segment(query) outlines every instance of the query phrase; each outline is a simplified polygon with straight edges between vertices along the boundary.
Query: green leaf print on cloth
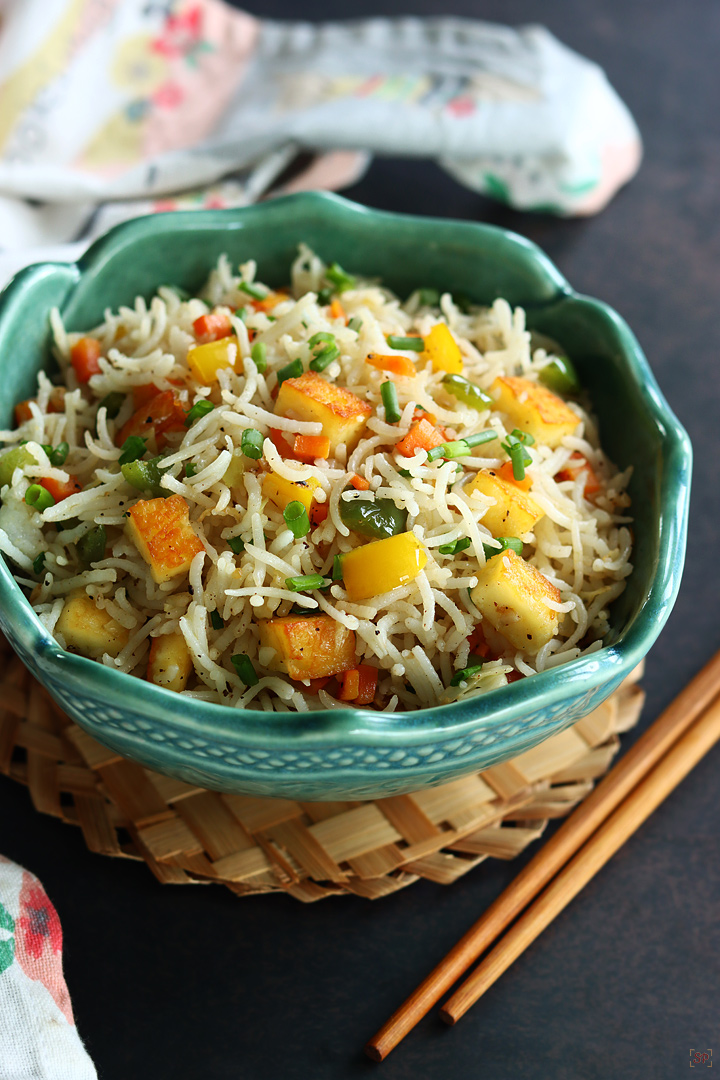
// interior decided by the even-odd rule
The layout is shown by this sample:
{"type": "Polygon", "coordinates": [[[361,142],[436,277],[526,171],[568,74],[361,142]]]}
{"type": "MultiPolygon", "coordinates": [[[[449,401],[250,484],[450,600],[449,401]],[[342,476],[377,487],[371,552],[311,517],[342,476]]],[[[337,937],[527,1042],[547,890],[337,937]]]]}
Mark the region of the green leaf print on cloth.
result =
{"type": "Polygon", "coordinates": [[[14,937],[15,923],[12,917],[5,907],[0,902],[0,975],[13,963],[15,952],[15,941],[14,937]]]}

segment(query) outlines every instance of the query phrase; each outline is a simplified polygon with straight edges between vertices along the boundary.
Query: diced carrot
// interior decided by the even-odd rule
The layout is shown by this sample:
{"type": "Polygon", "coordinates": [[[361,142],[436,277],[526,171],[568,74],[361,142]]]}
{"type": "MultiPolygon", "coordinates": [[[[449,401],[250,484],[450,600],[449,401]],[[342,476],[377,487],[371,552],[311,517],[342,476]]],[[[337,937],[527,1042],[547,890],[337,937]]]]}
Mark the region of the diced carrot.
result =
{"type": "Polygon", "coordinates": [[[196,337],[203,343],[214,341],[231,335],[233,331],[229,315],[213,311],[208,314],[200,316],[193,323],[193,329],[196,337]]]}
{"type": "Polygon", "coordinates": [[[288,294],[281,292],[271,292],[264,298],[251,301],[252,305],[256,311],[266,312],[271,310],[283,301],[288,299],[288,294]]]}
{"type": "Polygon", "coordinates": [[[352,701],[356,699],[358,695],[360,686],[360,673],[358,669],[354,668],[339,675],[338,679],[340,683],[340,691],[338,695],[339,699],[345,701],[352,701]]]}
{"type": "Polygon", "coordinates": [[[415,377],[417,373],[415,365],[411,359],[402,355],[387,355],[370,353],[366,358],[366,362],[372,366],[381,370],[389,371],[397,375],[407,377],[415,377]]]}
{"type": "Polygon", "coordinates": [[[133,401],[134,409],[137,410],[151,400],[161,392],[159,388],[154,383],[151,383],[133,387],[133,401]]]}
{"type": "MultiPolygon", "coordinates": [[[[272,440],[282,457],[297,460],[293,446],[285,436],[285,434],[281,429],[271,428],[269,433],[272,440]]],[[[294,441],[292,434],[290,437],[294,441]]]]}
{"type": "Polygon", "coordinates": [[[293,450],[294,456],[297,460],[312,464],[317,458],[325,459],[329,456],[330,446],[330,439],[326,436],[319,436],[297,435],[294,440],[293,450]]]}
{"type": "Polygon", "coordinates": [[[355,473],[351,478],[351,483],[354,488],[359,491],[366,491],[370,489],[370,485],[369,481],[355,473]]]}
{"type": "Polygon", "coordinates": [[[15,425],[18,427],[28,420],[32,419],[32,413],[29,402],[37,399],[27,399],[15,405],[14,412],[15,425]]]}
{"type": "Polygon", "coordinates": [[[417,449],[430,450],[446,441],[437,429],[425,418],[413,424],[407,435],[396,444],[396,449],[403,455],[407,457],[413,457],[417,449]]]}
{"type": "Polygon", "coordinates": [[[313,500],[310,510],[310,521],[312,526],[316,527],[324,521],[328,518],[329,508],[328,502],[322,503],[317,502],[317,500],[313,500]]]}
{"type": "Polygon", "coordinates": [[[557,473],[555,479],[559,481],[575,481],[582,470],[587,472],[584,492],[585,497],[589,497],[601,490],[601,483],[591,465],[582,454],[575,452],[571,456],[564,468],[557,473]]]}
{"type": "Polygon", "coordinates": [[[370,665],[360,664],[358,668],[359,674],[359,688],[355,703],[358,705],[364,705],[371,704],[375,697],[378,680],[378,669],[370,665]]]}
{"type": "Polygon", "coordinates": [[[330,680],[332,676],[327,676],[309,680],[309,686],[304,686],[301,688],[310,693],[315,694],[321,689],[325,687],[330,680]]]}
{"type": "Polygon", "coordinates": [[[82,490],[82,487],[71,475],[68,481],[63,481],[52,478],[42,478],[37,482],[42,486],[50,493],[56,503],[60,502],[72,495],[82,490]]]}
{"type": "Polygon", "coordinates": [[[435,426],[437,419],[435,415],[419,406],[416,406],[413,413],[412,420],[414,422],[424,419],[429,420],[427,421],[435,426]]]}
{"type": "MultiPolygon", "coordinates": [[[[48,402],[46,412],[47,414],[58,413],[64,411],[64,407],[65,387],[54,387],[51,392],[48,402]]],[[[14,411],[15,422],[17,426],[32,418],[32,412],[30,406],[31,402],[37,402],[37,398],[32,398],[21,402],[16,405],[14,411]]]]}
{"type": "Polygon", "coordinates": [[[468,640],[470,654],[479,656],[485,658],[489,656],[491,652],[490,648],[485,639],[483,631],[482,624],[478,623],[474,629],[468,640]]]}
{"type": "Polygon", "coordinates": [[[79,383],[84,384],[88,382],[92,375],[100,373],[101,369],[98,361],[102,353],[102,347],[99,341],[91,337],[82,337],[71,348],[71,362],[79,383]]]}
{"type": "Polygon", "coordinates": [[[347,321],[346,313],[340,301],[336,298],[331,302],[329,313],[332,319],[347,321]]]}
{"type": "Polygon", "coordinates": [[[523,480],[515,480],[512,461],[507,461],[497,469],[497,473],[501,478],[507,482],[511,482],[524,491],[529,491],[532,481],[527,475],[523,480]]]}
{"type": "Polygon", "coordinates": [[[165,437],[169,432],[185,430],[186,413],[175,394],[168,390],[157,394],[141,406],[125,424],[116,437],[116,445],[121,446],[129,436],[135,435],[145,437],[154,432],[159,450],[167,441],[165,437]]]}

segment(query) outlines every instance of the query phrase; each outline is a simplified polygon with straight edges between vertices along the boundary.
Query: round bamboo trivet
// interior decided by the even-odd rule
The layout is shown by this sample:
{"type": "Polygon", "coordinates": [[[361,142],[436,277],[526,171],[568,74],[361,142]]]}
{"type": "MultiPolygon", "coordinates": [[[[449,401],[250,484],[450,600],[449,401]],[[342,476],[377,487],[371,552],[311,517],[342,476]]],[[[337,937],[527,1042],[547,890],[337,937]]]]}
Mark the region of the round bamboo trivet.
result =
{"type": "Polygon", "coordinates": [[[619,746],[618,734],[637,723],[644,701],[639,667],[603,705],[571,727],[511,761],[425,791],[368,802],[301,802],[216,793],[145,769],[101,745],[70,720],[28,672],[0,634],[0,663],[5,673],[0,684],[0,771],[28,787],[35,809],[80,827],[89,850],[103,854],[145,861],[160,882],[174,884],[221,883],[240,896],[281,890],[307,903],[335,894],[351,893],[373,899],[389,894],[422,878],[449,885],[488,857],[511,859],[541,835],[549,819],[566,815],[592,788],[594,780],[606,771],[619,746]]]}

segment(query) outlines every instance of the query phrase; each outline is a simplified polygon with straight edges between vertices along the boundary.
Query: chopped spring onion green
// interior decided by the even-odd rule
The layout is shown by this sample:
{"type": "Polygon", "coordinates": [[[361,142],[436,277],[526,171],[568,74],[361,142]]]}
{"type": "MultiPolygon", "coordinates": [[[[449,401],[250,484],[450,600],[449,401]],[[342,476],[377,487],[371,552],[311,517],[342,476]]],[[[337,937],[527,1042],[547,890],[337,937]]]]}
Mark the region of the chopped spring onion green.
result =
{"type": "Polygon", "coordinates": [[[66,461],[69,451],[69,444],[66,442],[62,442],[54,449],[52,449],[48,455],[50,461],[53,466],[58,467],[62,466],[66,461]]]}
{"type": "Polygon", "coordinates": [[[443,554],[452,555],[456,554],[464,550],[470,546],[472,541],[469,537],[461,537],[447,544],[441,545],[438,549],[439,552],[443,554]]]}
{"type": "Polygon", "coordinates": [[[313,348],[319,345],[324,345],[328,343],[335,344],[335,335],[329,332],[320,331],[311,336],[308,340],[308,345],[313,348]]]}
{"type": "Polygon", "coordinates": [[[258,300],[266,299],[269,290],[263,286],[259,286],[253,283],[243,281],[239,281],[239,288],[252,298],[258,300]]]}
{"type": "Polygon", "coordinates": [[[326,268],[325,275],[326,280],[332,284],[337,292],[341,293],[354,286],[356,282],[356,278],[352,275],[348,274],[337,262],[333,262],[326,268]]]}
{"type": "Polygon", "coordinates": [[[353,316],[348,322],[347,327],[357,333],[359,333],[362,327],[362,321],[358,316],[353,316]]]}
{"type": "Polygon", "coordinates": [[[401,468],[398,468],[397,471],[399,474],[405,478],[411,478],[413,474],[409,470],[401,468]]]}
{"type": "Polygon", "coordinates": [[[393,349],[400,350],[410,350],[418,352],[424,351],[425,346],[423,337],[409,337],[393,335],[388,335],[387,340],[388,345],[393,349]]]}
{"type": "Polygon", "coordinates": [[[194,404],[187,414],[185,422],[186,427],[191,426],[195,421],[200,419],[214,410],[215,406],[209,401],[205,399],[201,399],[194,404]]]}
{"type": "Polygon", "coordinates": [[[452,459],[468,455],[471,448],[491,441],[498,437],[494,430],[488,429],[473,435],[469,435],[459,440],[441,444],[428,451],[427,462],[434,461],[441,457],[452,459]]]}
{"type": "Polygon", "coordinates": [[[236,654],[231,657],[231,661],[240,680],[248,687],[257,685],[259,681],[257,674],[251,661],[246,654],[236,654]]]}
{"type": "Polygon", "coordinates": [[[450,682],[450,686],[459,686],[468,681],[478,674],[482,670],[483,664],[480,662],[465,668],[455,673],[450,682]]]}
{"type": "Polygon", "coordinates": [[[535,445],[535,438],[529,433],[516,428],[511,433],[510,437],[525,445],[535,445]]]}
{"type": "Polygon", "coordinates": [[[539,379],[546,387],[555,392],[571,394],[577,392],[580,388],[579,380],[573,364],[567,357],[555,357],[539,371],[539,379]]]}
{"type": "Polygon", "coordinates": [[[76,547],[81,563],[87,568],[104,557],[106,545],[106,531],[104,526],[101,524],[94,527],[77,541],[76,547]]]}
{"type": "Polygon", "coordinates": [[[118,414],[125,400],[126,395],[118,391],[114,391],[107,394],[100,402],[98,408],[106,408],[107,419],[114,419],[118,414]]]}
{"type": "Polygon", "coordinates": [[[151,491],[155,497],[166,497],[169,493],[168,489],[161,487],[161,479],[163,474],[159,467],[159,462],[163,459],[159,456],[148,461],[137,460],[121,465],[121,471],[125,480],[133,487],[142,492],[151,491]]]}
{"type": "Polygon", "coordinates": [[[262,456],[264,439],[260,431],[252,428],[248,428],[243,431],[241,438],[241,450],[244,455],[255,460],[259,460],[262,456]]]}
{"type": "Polygon", "coordinates": [[[440,294],[439,290],[432,288],[423,288],[418,290],[418,300],[421,305],[434,307],[439,305],[440,299],[440,294]]]}
{"type": "Polygon", "coordinates": [[[119,458],[119,464],[122,466],[140,459],[146,451],[146,447],[147,439],[140,436],[133,435],[128,437],[123,444],[121,454],[119,458]]]}
{"type": "Polygon", "coordinates": [[[295,500],[288,503],[283,512],[284,520],[296,539],[304,537],[310,530],[310,523],[308,513],[304,504],[299,501],[295,500]]]}
{"type": "Polygon", "coordinates": [[[244,322],[245,322],[248,314],[248,309],[244,306],[236,309],[234,312],[234,316],[244,322]]]}
{"type": "Polygon", "coordinates": [[[511,549],[518,555],[522,555],[523,546],[522,541],[516,537],[498,537],[497,540],[501,547],[497,548],[488,544],[483,544],[486,561],[505,550],[511,549]]]}
{"type": "Polygon", "coordinates": [[[396,385],[391,381],[387,380],[381,385],[381,394],[382,400],[385,410],[385,418],[388,423],[397,423],[401,418],[401,411],[399,407],[396,385]]]}
{"type": "Polygon", "coordinates": [[[245,542],[239,537],[231,537],[227,539],[228,546],[234,554],[239,554],[243,552],[245,547],[245,542]]]}
{"type": "Polygon", "coordinates": [[[220,630],[224,628],[224,621],[216,609],[210,612],[210,620],[212,628],[216,630],[220,630]]]}
{"type": "Polygon", "coordinates": [[[443,387],[462,403],[479,411],[483,411],[491,407],[495,404],[492,398],[477,385],[457,374],[447,374],[442,381],[443,387]]]}
{"type": "Polygon", "coordinates": [[[325,370],[340,354],[339,348],[335,345],[328,344],[322,349],[316,353],[314,357],[310,362],[309,366],[312,371],[319,372],[325,370]]]}
{"type": "Polygon", "coordinates": [[[290,591],[299,592],[323,588],[331,583],[329,580],[318,574],[312,575],[290,577],[285,579],[286,586],[290,591]]]}
{"type": "Polygon", "coordinates": [[[31,484],[27,489],[25,495],[25,503],[41,513],[55,504],[55,500],[51,494],[41,484],[31,484]]]}
{"type": "Polygon", "coordinates": [[[335,554],[333,562],[332,581],[337,581],[343,579],[342,561],[343,557],[341,554],[335,554]]]}
{"type": "Polygon", "coordinates": [[[252,345],[251,352],[251,357],[260,373],[264,373],[267,368],[267,345],[263,342],[256,342],[252,345]]]}
{"type": "Polygon", "coordinates": [[[329,304],[331,302],[334,289],[327,287],[319,290],[318,293],[318,304],[322,306],[329,304]]]}
{"type": "Polygon", "coordinates": [[[513,476],[516,481],[522,481],[525,477],[525,467],[532,464],[532,458],[525,449],[525,444],[534,444],[534,438],[528,434],[515,429],[501,444],[502,448],[507,452],[512,462],[513,476]]]}
{"type": "Polygon", "coordinates": [[[286,365],[277,372],[277,384],[279,388],[286,379],[299,377],[303,372],[303,366],[300,359],[296,358],[295,360],[286,365]]]}
{"type": "Polygon", "coordinates": [[[36,575],[38,575],[43,572],[45,564],[46,552],[42,551],[44,552],[40,552],[33,562],[33,570],[36,575]]]}
{"type": "Polygon", "coordinates": [[[197,464],[190,462],[185,464],[185,474],[187,478],[191,478],[196,475],[197,471],[197,464]]]}

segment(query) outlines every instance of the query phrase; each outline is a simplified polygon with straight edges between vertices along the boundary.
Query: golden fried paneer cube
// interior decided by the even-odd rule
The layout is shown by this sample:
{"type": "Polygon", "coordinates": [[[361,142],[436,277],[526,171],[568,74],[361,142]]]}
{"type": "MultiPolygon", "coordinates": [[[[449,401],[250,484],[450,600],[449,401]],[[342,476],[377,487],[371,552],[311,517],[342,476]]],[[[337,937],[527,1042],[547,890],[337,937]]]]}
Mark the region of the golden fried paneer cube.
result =
{"type": "Polygon", "coordinates": [[[275,407],[275,414],[303,421],[320,422],[323,428],[323,434],[330,439],[330,454],[334,454],[338,446],[345,445],[349,453],[357,444],[373,411],[370,405],[343,387],[335,385],[309,369],[299,377],[287,379],[281,385],[275,407]]]}
{"type": "Polygon", "coordinates": [[[129,630],[116,621],[106,610],[100,609],[86,593],[82,592],[72,595],[66,600],[56,626],[57,631],[63,636],[67,646],[86,656],[97,659],[106,653],[116,658],[129,640],[129,630]]]}
{"type": "Polygon", "coordinates": [[[184,690],[193,667],[192,658],[184,637],[180,630],[172,633],[150,638],[150,649],[147,672],[147,680],[155,684],[177,692],[184,690]]]}
{"type": "Polygon", "coordinates": [[[480,520],[488,529],[494,537],[507,536],[521,536],[531,531],[538,520],[544,516],[544,512],[531,496],[515,484],[503,479],[493,470],[479,470],[472,482],[464,489],[467,495],[478,492],[485,496],[495,499],[494,505],[490,505],[480,520]]]}
{"type": "Polygon", "coordinates": [[[539,383],[521,377],[509,376],[500,376],[493,381],[490,391],[496,402],[497,409],[508,416],[511,422],[508,426],[515,427],[532,435],[536,441],[552,448],[557,447],[565,436],[573,433],[580,422],[578,417],[560,397],[539,383]]]}
{"type": "Polygon", "coordinates": [[[478,575],[478,582],[471,592],[471,598],[483,617],[516,648],[530,654],[535,654],[555,635],[558,624],[558,613],[546,604],[546,600],[560,603],[561,593],[543,574],[510,548],[489,559],[478,575]]]}
{"type": "Polygon", "coordinates": [[[286,673],[293,679],[299,680],[312,679],[335,675],[356,666],[355,633],[327,615],[295,616],[291,615],[259,622],[261,644],[275,650],[277,669],[286,673]]]}
{"type": "Polygon", "coordinates": [[[166,499],[160,498],[138,501],[129,511],[127,531],[144,559],[149,564],[154,582],[161,583],[181,574],[187,573],[195,555],[204,548],[190,524],[188,504],[182,496],[176,494],[166,499]]]}

